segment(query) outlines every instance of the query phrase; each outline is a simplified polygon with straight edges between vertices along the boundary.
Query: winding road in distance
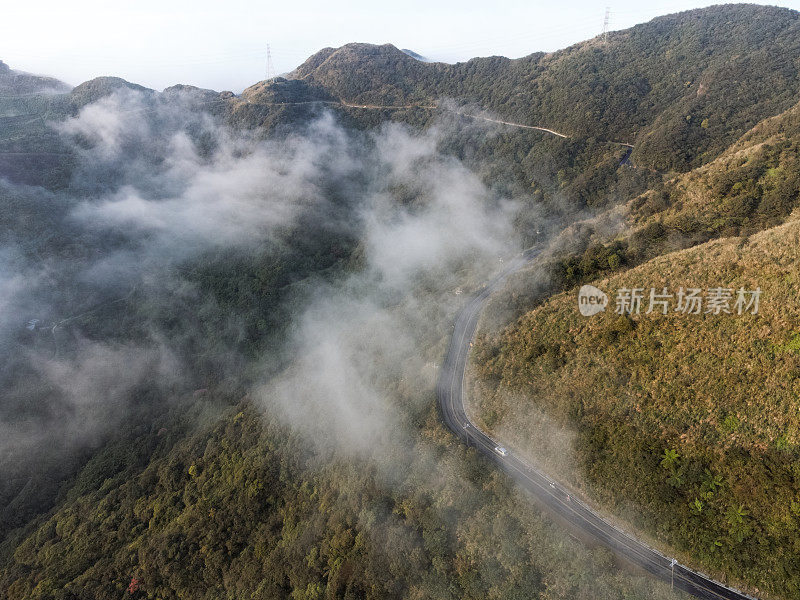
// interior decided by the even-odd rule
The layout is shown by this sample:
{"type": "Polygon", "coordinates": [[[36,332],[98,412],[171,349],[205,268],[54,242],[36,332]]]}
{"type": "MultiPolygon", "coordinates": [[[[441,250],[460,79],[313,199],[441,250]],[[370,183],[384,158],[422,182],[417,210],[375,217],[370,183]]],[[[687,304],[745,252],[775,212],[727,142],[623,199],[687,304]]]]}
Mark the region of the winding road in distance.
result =
{"type": "Polygon", "coordinates": [[[537,468],[520,459],[509,450],[502,456],[497,449],[503,445],[479,429],[469,420],[464,407],[464,382],[466,365],[480,314],[492,294],[502,286],[507,277],[535,259],[542,250],[530,249],[511,261],[503,272],[487,283],[457,314],[452,336],[437,384],[437,395],[444,423],[459,439],[474,447],[514,478],[522,486],[556,514],[580,530],[590,535],[622,558],[642,568],[662,580],[698,598],[713,600],[725,599],[742,600],[747,599],[754,600],[752,596],[726,586],[667,557],[608,522],[579,500],[564,486],[537,468]]]}

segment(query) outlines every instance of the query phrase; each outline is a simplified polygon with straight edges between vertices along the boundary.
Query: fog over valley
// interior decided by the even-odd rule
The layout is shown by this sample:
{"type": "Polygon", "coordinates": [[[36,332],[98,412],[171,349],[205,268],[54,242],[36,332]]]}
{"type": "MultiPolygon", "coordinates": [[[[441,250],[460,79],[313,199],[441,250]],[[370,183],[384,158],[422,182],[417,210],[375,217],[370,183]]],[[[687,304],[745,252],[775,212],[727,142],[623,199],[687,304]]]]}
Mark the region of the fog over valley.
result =
{"type": "MultiPolygon", "coordinates": [[[[410,44],[323,41],[312,10],[296,44],[316,34],[320,44],[280,76],[267,55],[265,78],[233,93],[176,83],[160,92],[112,73],[73,85],[19,68],[13,51],[0,64],[0,598],[12,600],[172,599],[345,600],[781,599],[800,598],[800,410],[800,206],[800,13],[789,7],[727,4],[672,13],[617,31],[607,10],[604,28],[561,50],[550,51],[543,38],[513,60],[495,55],[448,63],[410,44]]],[[[64,19],[66,57],[103,40],[76,35],[90,20],[157,18],[145,42],[160,48],[159,31],[175,27],[187,7],[144,3],[133,12],[79,4],[64,19]]],[[[401,7],[393,24],[418,13],[420,37],[442,16],[431,7],[401,7]]],[[[191,10],[220,16],[217,44],[233,44],[226,20],[243,7],[203,7],[191,10]]],[[[454,23],[488,15],[486,6],[460,5],[454,23]]],[[[122,35],[106,57],[110,65],[131,40],[122,35]]],[[[510,19],[522,20],[530,7],[510,7],[510,19]]],[[[541,22],[555,23],[553,8],[541,7],[541,22]]],[[[368,7],[355,28],[384,10],[368,7]]],[[[55,36],[50,15],[40,25],[55,36]]]]}

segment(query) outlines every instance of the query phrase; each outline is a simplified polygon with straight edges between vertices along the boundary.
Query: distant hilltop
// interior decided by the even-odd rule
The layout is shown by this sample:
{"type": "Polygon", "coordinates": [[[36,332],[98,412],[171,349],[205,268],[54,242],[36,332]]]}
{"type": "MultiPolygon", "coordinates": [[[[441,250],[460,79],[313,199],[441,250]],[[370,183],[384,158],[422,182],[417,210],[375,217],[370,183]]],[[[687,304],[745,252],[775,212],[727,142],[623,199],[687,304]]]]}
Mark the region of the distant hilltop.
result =
{"type": "Polygon", "coordinates": [[[0,92],[4,93],[21,94],[32,94],[52,92],[61,93],[70,91],[73,87],[57,79],[13,70],[4,62],[0,60],[0,92]]]}

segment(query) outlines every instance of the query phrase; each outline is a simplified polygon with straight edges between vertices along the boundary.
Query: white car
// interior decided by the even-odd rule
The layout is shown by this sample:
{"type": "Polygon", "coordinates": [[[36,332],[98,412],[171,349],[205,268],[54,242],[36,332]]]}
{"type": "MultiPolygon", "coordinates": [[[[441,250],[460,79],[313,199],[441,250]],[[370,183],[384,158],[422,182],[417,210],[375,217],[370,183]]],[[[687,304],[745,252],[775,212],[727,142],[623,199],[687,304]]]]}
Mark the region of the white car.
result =
{"type": "Polygon", "coordinates": [[[501,456],[505,457],[508,456],[508,450],[501,446],[496,446],[494,450],[501,456]]]}

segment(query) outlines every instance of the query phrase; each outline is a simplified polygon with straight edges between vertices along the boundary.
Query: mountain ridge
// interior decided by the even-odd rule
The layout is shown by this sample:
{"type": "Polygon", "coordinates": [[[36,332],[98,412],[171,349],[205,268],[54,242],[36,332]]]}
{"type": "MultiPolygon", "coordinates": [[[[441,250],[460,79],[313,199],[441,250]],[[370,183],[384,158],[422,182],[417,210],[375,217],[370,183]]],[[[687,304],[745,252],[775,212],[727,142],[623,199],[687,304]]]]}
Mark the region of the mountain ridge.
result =
{"type": "Polygon", "coordinates": [[[0,60],[0,93],[23,94],[58,93],[64,93],[70,91],[71,86],[55,78],[33,74],[21,71],[13,70],[7,64],[0,60]]]}
{"type": "Polygon", "coordinates": [[[637,139],[635,155],[639,162],[661,169],[686,169],[706,161],[722,150],[699,125],[705,118],[715,134],[735,126],[739,136],[759,120],[788,108],[799,92],[800,26],[797,10],[753,5],[725,5],[668,15],[609,35],[607,45],[596,38],[550,53],[536,53],[517,59],[498,57],[475,58],[458,64],[419,63],[391,45],[348,44],[339,48],[326,48],[315,54],[288,76],[320,84],[334,95],[352,103],[390,104],[428,102],[445,97],[476,104],[510,120],[543,126],[564,123],[578,136],[637,139]],[[748,58],[743,57],[742,46],[760,49],[748,58]],[[779,99],[770,94],[777,88],[785,91],[779,99]],[[687,61],[690,51],[696,64],[687,61]]]}
{"type": "MultiPolygon", "coordinates": [[[[753,247],[772,291],[788,302],[798,280],[788,268],[796,263],[798,184],[800,145],[798,13],[789,10],[738,4],[671,15],[552,53],[535,53],[519,59],[485,57],[454,64],[422,63],[391,45],[349,44],[316,52],[288,76],[255,83],[238,95],[176,84],[160,93],[118,78],[94,78],[68,93],[4,100],[0,138],[0,175],[23,186],[0,181],[8,233],[32,242],[49,228],[61,198],[71,196],[73,149],[59,142],[52,123],[78,115],[88,103],[118,92],[159,133],[151,107],[205,114],[227,135],[268,142],[253,153],[302,138],[311,124],[337,124],[365,144],[387,130],[414,136],[429,128],[444,162],[460,164],[496,197],[520,208],[512,228],[524,246],[539,241],[539,231],[581,214],[625,214],[611,227],[580,222],[556,267],[564,293],[542,304],[540,295],[509,291],[507,305],[520,307],[523,316],[497,335],[475,342],[489,393],[480,417],[488,421],[510,415],[491,393],[491,386],[534,382],[530,374],[558,377],[577,344],[576,333],[571,292],[581,282],[637,284],[632,278],[646,273],[655,286],[678,264],[680,277],[718,275],[752,287],[753,247]],[[567,138],[467,119],[471,113],[570,133],[567,138]],[[635,141],[633,152],[608,140],[635,141]],[[29,199],[43,189],[47,192],[38,204],[29,199]]],[[[399,478],[401,490],[376,476],[370,465],[314,455],[289,428],[257,413],[238,376],[223,379],[212,358],[228,351],[226,322],[235,321],[235,343],[260,352],[297,308],[283,296],[313,280],[360,270],[367,250],[358,241],[314,233],[299,242],[287,233],[285,253],[217,254],[180,269],[193,296],[212,298],[209,310],[196,311],[181,292],[178,312],[155,310],[142,289],[114,309],[73,325],[76,334],[126,336],[139,319],[163,319],[179,332],[185,310],[205,335],[187,345],[202,364],[203,383],[188,388],[167,413],[130,422],[43,483],[24,470],[0,489],[8,504],[0,550],[0,592],[14,599],[120,597],[134,580],[144,594],[161,597],[344,598],[430,597],[481,599],[489,597],[670,597],[669,587],[617,581],[613,557],[578,543],[517,498],[501,473],[486,468],[470,449],[457,447],[438,421],[427,376],[389,381],[420,448],[402,457],[410,475],[399,478]],[[419,460],[448,466],[422,485],[412,463],[419,460]]],[[[782,569],[795,569],[799,511],[784,494],[797,480],[796,431],[777,440],[780,407],[759,389],[759,406],[729,404],[687,433],[724,442],[701,455],[685,441],[662,394],[638,397],[623,386],[593,404],[571,405],[545,423],[586,417],[578,439],[594,475],[632,482],[633,499],[598,485],[625,517],[631,500],[668,512],[669,540],[715,569],[786,596],[779,586],[782,569]],[[736,501],[750,501],[745,483],[717,482],[747,452],[766,450],[762,466],[782,473],[758,510],[741,511],[736,501]],[[757,568],[703,554],[720,550],[745,549],[757,568]],[[690,547],[694,530],[682,531],[675,521],[689,512],[705,546],[690,547]],[[760,528],[773,548],[755,548],[752,532],[760,528]],[[641,478],[631,457],[640,457],[652,478],[641,478]],[[657,405],[650,418],[636,409],[649,402],[657,405]]],[[[642,323],[612,318],[586,326],[591,344],[625,355],[641,377],[680,342],[642,323]]],[[[728,347],[740,365],[763,366],[761,374],[782,394],[780,377],[792,375],[800,337],[756,334],[734,323],[690,344],[713,352],[712,340],[731,330],[743,345],[728,347]]],[[[426,197],[411,176],[377,189],[389,204],[424,209],[426,197]]],[[[425,338],[426,374],[449,331],[447,293],[425,338]]],[[[181,141],[203,161],[215,146],[200,127],[181,141]]],[[[595,370],[606,355],[587,362],[598,386],[637,382],[617,363],[618,380],[595,370]]],[[[733,371],[706,361],[699,384],[733,371]]],[[[330,191],[350,198],[358,173],[330,191]]],[[[558,382],[570,400],[569,386],[591,387],[576,376],[558,382]]],[[[144,190],[147,204],[160,202],[162,189],[144,190]]],[[[541,273],[525,272],[527,285],[541,285],[541,273]]],[[[753,467],[739,481],[763,483],[753,467]]],[[[701,406],[684,397],[681,416],[701,406]]],[[[659,522],[641,529],[660,536],[659,522]]],[[[157,162],[164,143],[152,147],[157,162]]],[[[84,251],[78,237],[68,247],[84,251]]]]}

